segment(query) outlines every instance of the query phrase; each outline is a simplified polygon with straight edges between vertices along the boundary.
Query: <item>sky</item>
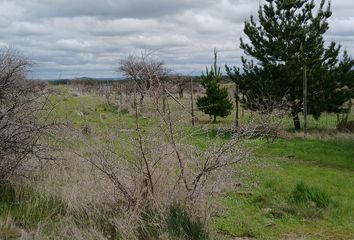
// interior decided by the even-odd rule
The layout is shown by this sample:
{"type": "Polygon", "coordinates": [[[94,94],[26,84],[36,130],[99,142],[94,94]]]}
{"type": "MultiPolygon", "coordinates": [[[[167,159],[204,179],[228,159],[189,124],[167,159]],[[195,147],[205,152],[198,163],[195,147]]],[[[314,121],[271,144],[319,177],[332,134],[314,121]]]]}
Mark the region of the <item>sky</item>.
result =
{"type": "MultiPolygon", "coordinates": [[[[259,7],[263,0],[133,0],[0,0],[0,47],[13,47],[29,57],[34,64],[31,73],[31,78],[42,79],[53,79],[83,77],[121,77],[115,70],[118,66],[119,60],[132,53],[138,54],[142,51],[154,51],[154,55],[165,63],[172,73],[198,75],[213,62],[213,49],[217,48],[219,55],[219,63],[222,67],[225,63],[231,66],[240,65],[240,58],[242,51],[239,47],[239,39],[244,36],[243,31],[244,21],[249,19],[250,15],[256,15],[259,7]]],[[[354,0],[331,0],[333,14],[330,20],[330,29],[325,36],[326,41],[336,41],[348,50],[350,56],[354,56],[354,0]]]]}

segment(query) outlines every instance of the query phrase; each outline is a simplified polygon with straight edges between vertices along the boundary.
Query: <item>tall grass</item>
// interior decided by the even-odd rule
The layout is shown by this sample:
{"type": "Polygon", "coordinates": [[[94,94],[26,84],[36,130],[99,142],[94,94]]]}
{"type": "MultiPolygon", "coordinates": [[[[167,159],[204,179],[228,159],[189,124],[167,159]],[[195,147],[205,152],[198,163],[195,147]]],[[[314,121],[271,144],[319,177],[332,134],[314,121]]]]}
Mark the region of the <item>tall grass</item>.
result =
{"type": "Polygon", "coordinates": [[[324,192],[320,189],[316,187],[307,186],[304,182],[298,182],[295,186],[291,194],[291,198],[296,205],[300,205],[304,206],[314,204],[312,205],[316,205],[312,207],[328,208],[327,207],[333,202],[331,198],[331,197],[324,192]]]}
{"type": "Polygon", "coordinates": [[[166,222],[169,235],[174,239],[198,240],[204,240],[209,238],[206,232],[202,223],[198,220],[193,220],[183,206],[178,204],[174,204],[168,209],[167,216],[167,220],[166,222]]]}
{"type": "Polygon", "coordinates": [[[9,215],[17,222],[24,226],[31,227],[36,227],[38,223],[49,220],[53,220],[56,216],[65,214],[66,209],[66,205],[58,198],[54,196],[50,195],[44,195],[35,191],[31,188],[25,187],[21,189],[16,190],[9,184],[4,185],[0,185],[0,191],[1,195],[0,200],[0,216],[9,215]]]}

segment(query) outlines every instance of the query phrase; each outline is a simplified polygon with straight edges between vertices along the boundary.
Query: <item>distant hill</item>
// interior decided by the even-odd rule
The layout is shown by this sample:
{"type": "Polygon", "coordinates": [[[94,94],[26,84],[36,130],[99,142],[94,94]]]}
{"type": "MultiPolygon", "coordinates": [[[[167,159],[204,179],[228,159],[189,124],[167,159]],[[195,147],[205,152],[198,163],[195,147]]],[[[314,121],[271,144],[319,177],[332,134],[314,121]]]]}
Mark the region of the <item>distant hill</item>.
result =
{"type": "Polygon", "coordinates": [[[65,81],[82,80],[88,80],[105,81],[114,81],[123,80],[125,79],[121,77],[113,78],[101,78],[85,77],[82,77],[78,78],[69,78],[53,79],[43,79],[43,81],[65,81]]]}
{"type": "Polygon", "coordinates": [[[74,81],[79,81],[98,82],[107,82],[111,83],[115,81],[123,81],[126,79],[117,77],[118,78],[101,78],[83,77],[79,77],[81,78],[76,78],[58,79],[49,79],[43,80],[41,81],[46,81],[51,84],[54,85],[60,85],[64,84],[65,85],[70,84],[74,81]]]}
{"type": "MultiPolygon", "coordinates": [[[[103,84],[111,84],[116,81],[130,81],[126,79],[121,77],[113,78],[101,78],[83,77],[79,77],[81,78],[63,79],[54,79],[42,80],[47,82],[53,85],[66,85],[70,84],[74,81],[80,81],[93,82],[103,84]]],[[[231,83],[230,78],[229,80],[228,76],[223,76],[223,83],[231,83]]],[[[189,76],[194,79],[193,80],[193,81],[198,82],[200,81],[200,76],[189,76]]]]}

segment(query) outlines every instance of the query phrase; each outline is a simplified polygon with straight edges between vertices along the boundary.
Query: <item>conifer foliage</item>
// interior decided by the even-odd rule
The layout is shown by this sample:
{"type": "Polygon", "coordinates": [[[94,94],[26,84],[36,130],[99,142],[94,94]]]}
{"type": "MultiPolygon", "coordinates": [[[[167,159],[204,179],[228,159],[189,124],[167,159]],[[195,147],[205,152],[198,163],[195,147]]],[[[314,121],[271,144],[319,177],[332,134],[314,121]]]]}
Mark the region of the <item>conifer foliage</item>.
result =
{"type": "Polygon", "coordinates": [[[244,32],[250,41],[241,40],[240,47],[250,59],[242,57],[243,69],[225,67],[229,76],[239,87],[242,96],[241,100],[246,107],[252,110],[256,110],[263,105],[272,106],[271,102],[283,103],[292,115],[295,129],[300,129],[300,121],[298,114],[303,110],[303,87],[304,79],[307,79],[308,114],[312,114],[315,118],[319,118],[322,112],[333,112],[338,113],[349,110],[343,106],[351,99],[353,91],[353,69],[354,63],[346,52],[343,57],[338,57],[341,46],[333,42],[325,44],[323,36],[329,28],[328,20],[332,14],[330,4],[323,0],[316,6],[313,0],[266,0],[265,4],[259,8],[258,15],[259,23],[251,16],[250,20],[245,22],[244,32]]]}
{"type": "Polygon", "coordinates": [[[214,64],[209,71],[207,67],[205,75],[204,72],[201,77],[201,82],[202,86],[206,89],[206,95],[198,98],[197,101],[197,105],[199,109],[206,114],[208,114],[213,121],[216,122],[216,116],[225,117],[230,115],[233,105],[228,95],[228,91],[226,87],[221,87],[220,83],[222,79],[222,75],[220,69],[217,65],[217,52],[218,51],[214,50],[214,64]]]}

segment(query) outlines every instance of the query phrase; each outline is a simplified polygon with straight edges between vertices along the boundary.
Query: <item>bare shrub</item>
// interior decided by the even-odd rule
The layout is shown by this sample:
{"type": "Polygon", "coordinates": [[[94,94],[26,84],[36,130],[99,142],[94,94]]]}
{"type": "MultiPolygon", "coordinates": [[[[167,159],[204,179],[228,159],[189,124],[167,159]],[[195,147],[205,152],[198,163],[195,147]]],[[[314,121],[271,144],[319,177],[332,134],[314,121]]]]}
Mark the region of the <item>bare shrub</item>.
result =
{"type": "MultiPolygon", "coordinates": [[[[114,197],[119,210],[114,220],[119,232],[137,236],[140,234],[138,226],[144,226],[144,214],[148,211],[154,211],[163,220],[165,210],[175,202],[180,203],[188,208],[188,212],[193,216],[199,217],[204,224],[209,220],[208,208],[210,197],[221,192],[229,187],[233,182],[234,170],[232,165],[248,160],[249,152],[242,143],[242,139],[249,136],[254,129],[247,129],[233,133],[230,139],[224,142],[225,134],[217,133],[216,139],[206,141],[206,147],[200,149],[187,142],[196,137],[202,135],[207,136],[211,133],[207,131],[198,131],[187,136],[179,129],[174,126],[170,117],[166,116],[166,124],[160,129],[139,129],[129,135],[127,134],[130,140],[124,141],[120,139],[109,144],[98,141],[93,145],[87,145],[86,153],[77,154],[85,159],[97,169],[102,172],[113,185],[115,189],[114,197]]],[[[158,228],[162,228],[161,223],[157,221],[158,228]]]]}
{"type": "Polygon", "coordinates": [[[117,213],[113,219],[119,232],[126,238],[137,238],[144,239],[149,232],[142,229],[146,224],[146,216],[153,212],[156,223],[153,224],[158,232],[164,231],[163,221],[167,208],[176,202],[186,207],[191,216],[199,219],[204,224],[209,220],[209,201],[211,197],[230,187],[234,182],[232,178],[235,172],[233,165],[249,160],[250,151],[245,145],[244,140],[253,136],[258,127],[250,123],[242,128],[225,131],[211,131],[207,129],[197,129],[190,132],[185,131],[182,118],[186,108],[174,98],[166,102],[166,109],[162,108],[159,100],[164,94],[171,96],[161,83],[155,85],[154,91],[149,92],[158,122],[155,126],[144,127],[139,124],[139,116],[136,112],[136,126],[134,131],[124,133],[120,132],[114,133],[113,128],[106,137],[98,136],[94,138],[86,139],[78,130],[75,139],[81,139],[86,147],[83,151],[75,152],[76,155],[90,163],[94,168],[102,173],[104,177],[110,181],[114,187],[115,191],[114,195],[117,213]],[[200,137],[206,138],[204,142],[199,148],[190,142],[200,137]],[[175,102],[174,106],[169,102],[175,102]]]}
{"type": "Polygon", "coordinates": [[[119,72],[123,74],[128,80],[132,80],[136,85],[136,90],[140,95],[140,104],[142,104],[145,96],[158,84],[162,82],[160,81],[167,76],[167,71],[165,67],[163,62],[158,60],[153,57],[151,52],[145,53],[142,52],[140,56],[134,54],[130,54],[130,55],[120,61],[120,65],[117,70],[119,72]]]}
{"type": "Polygon", "coordinates": [[[276,138],[278,137],[280,132],[283,128],[283,122],[287,114],[287,113],[284,107],[281,107],[282,103],[275,103],[271,102],[271,107],[267,107],[263,105],[258,107],[259,110],[251,113],[250,117],[250,121],[254,122],[257,126],[256,133],[259,137],[262,137],[266,139],[267,143],[273,143],[276,138]],[[277,105],[277,109],[273,107],[277,105]]]}
{"type": "Polygon", "coordinates": [[[350,132],[348,133],[354,132],[354,123],[353,119],[352,121],[349,120],[349,116],[351,112],[352,106],[352,101],[349,101],[346,108],[347,109],[344,113],[340,114],[337,114],[337,125],[336,127],[338,131],[345,132],[350,132]]]}
{"type": "Polygon", "coordinates": [[[20,174],[25,164],[31,159],[46,161],[50,159],[51,155],[47,146],[42,144],[40,140],[49,131],[50,125],[45,122],[49,119],[48,115],[46,102],[42,94],[43,86],[32,81],[26,80],[26,74],[29,70],[31,65],[28,60],[15,50],[11,49],[2,49],[0,52],[0,148],[0,179],[5,179],[16,174],[20,174]]]}
{"type": "Polygon", "coordinates": [[[337,129],[340,131],[347,132],[354,132],[354,121],[349,121],[345,122],[341,122],[337,125],[337,129]]]}
{"type": "Polygon", "coordinates": [[[175,91],[177,92],[180,99],[182,99],[184,96],[185,90],[189,88],[191,83],[190,77],[187,77],[178,75],[174,75],[169,77],[169,80],[172,90],[175,86],[177,90],[175,91]]]}
{"type": "Polygon", "coordinates": [[[75,90],[82,94],[89,94],[95,92],[93,91],[97,91],[99,85],[97,81],[98,80],[90,79],[82,79],[76,78],[72,80],[72,84],[75,90]]]}

